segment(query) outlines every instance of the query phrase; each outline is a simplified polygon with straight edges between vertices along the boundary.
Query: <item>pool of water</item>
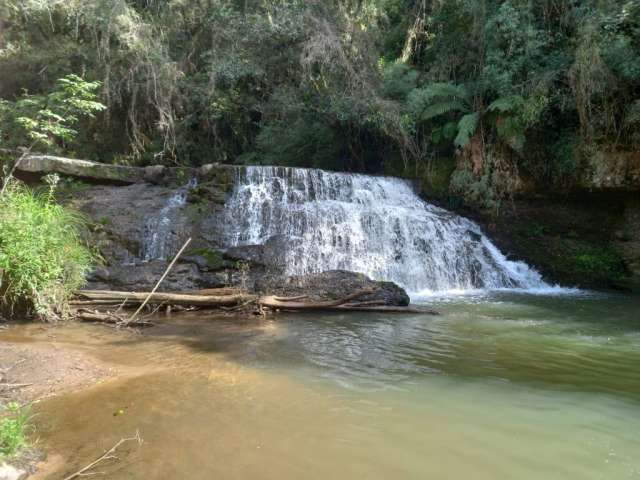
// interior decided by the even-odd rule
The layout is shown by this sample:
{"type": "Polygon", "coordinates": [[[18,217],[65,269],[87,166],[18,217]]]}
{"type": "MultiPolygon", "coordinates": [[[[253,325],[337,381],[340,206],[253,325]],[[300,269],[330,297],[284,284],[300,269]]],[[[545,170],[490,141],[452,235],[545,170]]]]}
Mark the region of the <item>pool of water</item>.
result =
{"type": "Polygon", "coordinates": [[[456,479],[640,479],[640,298],[594,294],[532,295],[505,292],[429,299],[441,316],[372,314],[290,314],[264,319],[240,319],[191,314],[169,319],[137,336],[101,327],[78,325],[57,330],[57,339],[122,365],[150,365],[155,369],[137,376],[109,382],[86,391],[47,400],[37,407],[41,446],[63,458],[48,478],[57,478],[86,464],[117,440],[139,430],[145,443],[125,446],[118,460],[98,469],[114,479],[301,479],[405,478],[456,479]]]}

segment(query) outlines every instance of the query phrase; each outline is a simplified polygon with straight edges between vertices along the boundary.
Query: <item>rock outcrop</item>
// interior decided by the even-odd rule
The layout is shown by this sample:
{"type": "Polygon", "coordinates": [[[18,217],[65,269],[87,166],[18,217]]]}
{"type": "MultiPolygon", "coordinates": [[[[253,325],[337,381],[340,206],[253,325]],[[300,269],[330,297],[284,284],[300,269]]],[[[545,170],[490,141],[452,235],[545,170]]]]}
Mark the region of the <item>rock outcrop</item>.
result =
{"type": "Polygon", "coordinates": [[[65,158],[47,155],[31,155],[24,158],[17,167],[18,172],[22,172],[39,175],[43,175],[55,173],[98,182],[106,182],[116,184],[133,184],[138,182],[151,181],[159,177],[165,167],[156,167],[140,168],[117,165],[111,165],[83,160],[65,158]]]}
{"type": "Polygon", "coordinates": [[[288,277],[280,280],[279,283],[258,284],[259,289],[286,297],[293,297],[301,295],[308,295],[308,301],[334,300],[342,298],[346,295],[371,288],[374,292],[358,299],[359,302],[379,302],[384,305],[395,306],[409,306],[410,299],[406,292],[393,282],[375,281],[363,274],[341,270],[333,270],[324,272],[305,275],[288,277]]]}

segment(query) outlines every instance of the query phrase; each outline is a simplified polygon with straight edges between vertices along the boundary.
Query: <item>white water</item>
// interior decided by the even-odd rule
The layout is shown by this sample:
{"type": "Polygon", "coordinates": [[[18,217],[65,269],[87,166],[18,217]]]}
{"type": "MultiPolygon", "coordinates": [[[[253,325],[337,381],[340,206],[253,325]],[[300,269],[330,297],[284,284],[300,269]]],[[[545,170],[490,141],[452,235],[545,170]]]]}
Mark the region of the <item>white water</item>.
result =
{"type": "Polygon", "coordinates": [[[328,172],[319,170],[278,167],[247,167],[246,172],[238,176],[234,192],[226,207],[230,229],[227,241],[232,245],[263,244],[274,236],[286,236],[289,246],[285,254],[288,274],[294,275],[338,269],[361,272],[375,279],[394,281],[409,291],[427,295],[439,292],[485,289],[551,289],[536,271],[523,263],[508,260],[482,232],[479,226],[469,220],[425,202],[416,195],[409,182],[395,178],[328,172]]]}
{"type": "Polygon", "coordinates": [[[197,184],[196,179],[191,179],[187,184],[176,191],[167,201],[161,210],[147,221],[144,227],[142,237],[140,259],[145,262],[153,260],[167,260],[167,256],[176,254],[176,242],[179,236],[179,232],[174,231],[175,220],[180,211],[181,207],[185,205],[188,192],[197,184]]]}

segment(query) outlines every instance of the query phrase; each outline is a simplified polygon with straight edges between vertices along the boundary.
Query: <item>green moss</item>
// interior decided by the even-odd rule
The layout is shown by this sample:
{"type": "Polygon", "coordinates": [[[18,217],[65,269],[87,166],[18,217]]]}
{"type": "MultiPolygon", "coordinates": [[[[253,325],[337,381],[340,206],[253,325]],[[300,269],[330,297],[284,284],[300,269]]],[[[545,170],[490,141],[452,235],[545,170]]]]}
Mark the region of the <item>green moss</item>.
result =
{"type": "Polygon", "coordinates": [[[207,248],[201,248],[199,249],[195,249],[188,252],[188,255],[198,256],[202,256],[206,260],[208,268],[212,270],[216,270],[220,269],[224,267],[224,262],[222,253],[216,250],[212,250],[207,248]]]}
{"type": "Polygon", "coordinates": [[[222,205],[226,201],[227,193],[230,187],[229,185],[217,183],[212,181],[198,185],[191,190],[188,195],[187,200],[190,204],[200,204],[205,205],[218,204],[222,205]]]}

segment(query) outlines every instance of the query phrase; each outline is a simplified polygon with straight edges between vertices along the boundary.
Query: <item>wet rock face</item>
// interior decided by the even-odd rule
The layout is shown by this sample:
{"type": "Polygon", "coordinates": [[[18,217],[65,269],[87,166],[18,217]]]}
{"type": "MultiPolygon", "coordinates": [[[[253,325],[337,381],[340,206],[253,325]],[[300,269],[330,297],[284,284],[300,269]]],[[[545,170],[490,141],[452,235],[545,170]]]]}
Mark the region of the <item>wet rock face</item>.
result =
{"type": "Polygon", "coordinates": [[[168,291],[180,291],[223,286],[233,279],[229,270],[233,266],[232,262],[224,261],[220,249],[223,245],[220,239],[224,223],[222,212],[227,194],[232,185],[232,178],[224,168],[222,173],[209,169],[205,180],[187,192],[186,182],[177,185],[158,185],[145,182],[128,185],[93,185],[76,182],[63,193],[67,202],[86,216],[89,221],[88,243],[96,248],[104,261],[89,278],[88,288],[97,289],[142,290],[153,288],[171,259],[188,238],[192,238],[191,244],[163,283],[162,289],[168,291]],[[153,235],[158,232],[162,236],[163,248],[155,248],[153,235]],[[175,202],[176,191],[185,189],[183,201],[175,202]]]}
{"type": "MultiPolygon", "coordinates": [[[[88,278],[87,289],[110,289],[128,291],[150,291],[167,268],[167,263],[161,260],[133,265],[114,265],[107,267],[98,267],[88,278]]],[[[177,263],[164,280],[162,286],[162,290],[171,292],[195,290],[206,288],[215,288],[227,285],[228,275],[225,271],[208,272],[193,263],[177,263]]]]}
{"type": "Polygon", "coordinates": [[[640,153],[636,152],[615,152],[599,151],[592,154],[586,161],[586,166],[583,177],[581,180],[581,186],[590,190],[619,191],[634,191],[640,189],[640,153]]]}

